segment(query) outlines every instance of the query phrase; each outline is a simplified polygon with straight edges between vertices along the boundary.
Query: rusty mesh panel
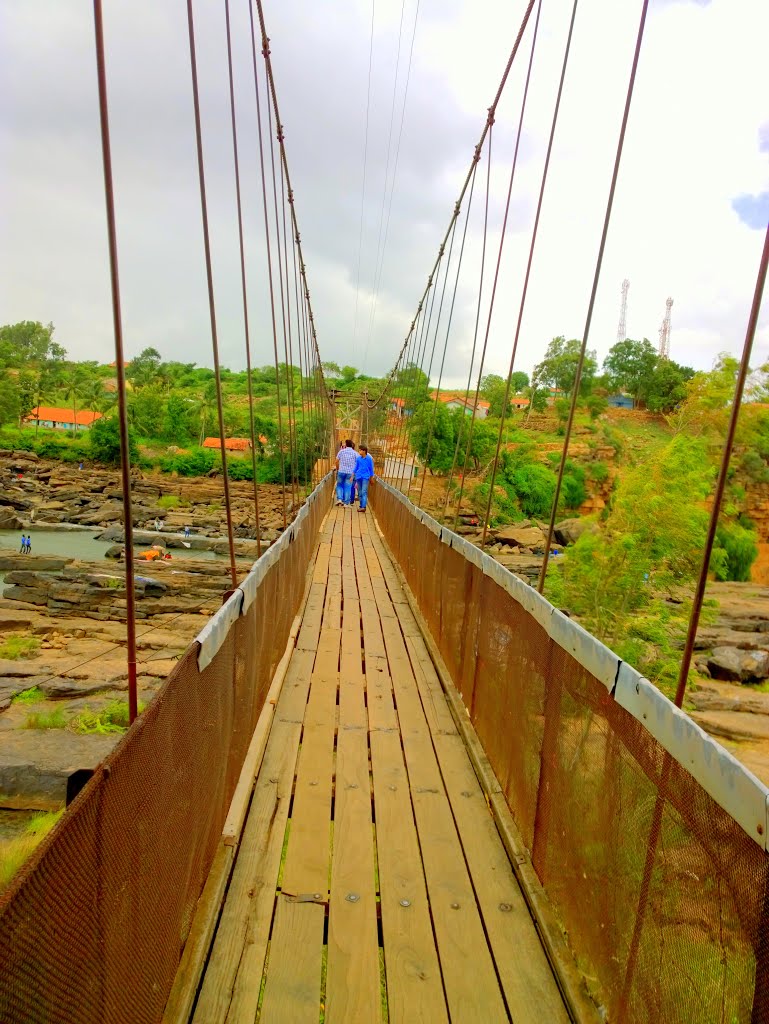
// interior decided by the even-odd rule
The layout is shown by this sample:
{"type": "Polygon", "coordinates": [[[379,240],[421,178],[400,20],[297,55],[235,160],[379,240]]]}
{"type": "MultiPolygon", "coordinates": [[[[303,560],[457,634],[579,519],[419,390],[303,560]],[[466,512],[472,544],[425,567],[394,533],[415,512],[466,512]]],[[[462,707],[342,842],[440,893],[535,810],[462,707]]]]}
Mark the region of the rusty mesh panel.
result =
{"type": "Polygon", "coordinates": [[[534,865],[565,925],[587,975],[600,979],[601,994],[614,1018],[645,1024],[662,1021],[679,1024],[701,1021],[750,1022],[767,873],[767,856],[729,815],[718,806],[682,766],[671,760],[644,727],[616,704],[602,685],[560,648],[554,647],[550,672],[534,850],[534,865]],[[638,926],[638,954],[627,981],[627,1001],[622,1003],[633,933],[638,926]],[[650,884],[645,916],[637,917],[647,857],[650,884]],[[656,809],[662,814],[656,847],[651,834],[656,809]],[[662,784],[665,760],[670,774],[666,785],[662,784]]]}
{"type": "Polygon", "coordinates": [[[288,633],[303,591],[308,561],[327,502],[327,482],[299,531],[264,578],[250,610],[235,623],[210,665],[201,674],[197,665],[198,643],[191,645],[153,701],[99,769],[0,900],[0,1023],[14,1024],[156,1024],[160,1021],[199,898],[215,853],[234,788],[274,670],[285,649],[288,633]]]}
{"type": "Polygon", "coordinates": [[[405,540],[426,554],[400,559],[412,590],[428,599],[422,610],[429,622],[436,619],[429,601],[441,600],[439,647],[465,702],[549,897],[564,926],[580,967],[611,1020],[629,1024],[769,1024],[769,857],[637,721],[620,707],[603,685],[552,640],[521,606],[489,578],[463,570],[447,545],[429,546],[433,535],[391,495],[377,491],[376,517],[396,555],[405,540]],[[440,583],[436,586],[427,563],[432,558],[440,567],[440,583]],[[481,623],[474,640],[468,637],[474,621],[481,623]],[[474,658],[472,683],[466,673],[474,658]]]}

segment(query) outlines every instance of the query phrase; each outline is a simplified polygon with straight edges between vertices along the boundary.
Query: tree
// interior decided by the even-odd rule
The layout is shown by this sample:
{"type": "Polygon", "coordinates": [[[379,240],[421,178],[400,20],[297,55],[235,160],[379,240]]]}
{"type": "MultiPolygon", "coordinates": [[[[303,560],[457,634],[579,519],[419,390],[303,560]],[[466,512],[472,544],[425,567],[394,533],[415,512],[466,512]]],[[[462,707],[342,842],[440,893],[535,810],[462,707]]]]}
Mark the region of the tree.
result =
{"type": "Polygon", "coordinates": [[[412,419],[410,426],[410,443],[426,467],[432,472],[447,473],[451,468],[455,447],[454,420],[443,402],[431,402],[422,404],[412,419]]]}
{"type": "Polygon", "coordinates": [[[147,347],[138,356],[134,358],[126,369],[126,376],[132,383],[135,389],[140,389],[160,382],[161,375],[160,371],[162,362],[159,352],[155,348],[147,347]]]}
{"type": "Polygon", "coordinates": [[[342,377],[342,370],[338,363],[331,361],[325,361],[321,363],[321,367],[324,373],[327,377],[339,378],[342,377]]]}
{"type": "Polygon", "coordinates": [[[64,380],[64,398],[72,402],[73,416],[73,428],[76,433],[78,430],[77,416],[78,400],[86,384],[86,377],[85,372],[81,366],[75,363],[71,365],[64,380]]]}
{"type": "Polygon", "coordinates": [[[608,407],[608,403],[607,399],[601,396],[593,394],[587,398],[586,403],[591,419],[595,420],[605,412],[608,407]]]}
{"type": "MultiPolygon", "coordinates": [[[[43,363],[52,353],[54,327],[52,323],[46,325],[33,321],[25,321],[0,327],[0,367],[26,368],[43,363]]],[[[64,350],[57,346],[63,356],[64,350]]]]}
{"type": "Polygon", "coordinates": [[[358,374],[358,369],[352,366],[344,365],[341,370],[341,377],[344,385],[354,382],[358,374]]]}
{"type": "Polygon", "coordinates": [[[178,446],[186,443],[192,434],[191,423],[191,415],[194,409],[189,400],[171,392],[166,403],[162,428],[163,438],[178,446]]]}
{"type": "Polygon", "coordinates": [[[694,376],[694,370],[689,367],[682,366],[669,359],[659,359],[648,385],[646,395],[646,404],[648,409],[653,412],[669,412],[685,399],[687,394],[685,383],[694,376]]]}
{"type": "Polygon", "coordinates": [[[530,382],[529,375],[522,371],[514,371],[511,376],[511,387],[512,393],[517,394],[523,393],[524,389],[528,387],[530,382]]]}
{"type": "Polygon", "coordinates": [[[490,403],[490,415],[498,417],[509,416],[511,412],[509,399],[503,413],[503,409],[506,387],[506,382],[501,376],[494,374],[488,374],[481,379],[480,386],[480,394],[490,403]]]}
{"type": "Polygon", "coordinates": [[[19,394],[16,386],[12,379],[5,375],[0,375],[0,427],[10,422],[17,422],[20,412],[19,394]]]}
{"type": "MultiPolygon", "coordinates": [[[[537,391],[543,388],[554,388],[570,396],[574,387],[581,349],[581,341],[574,339],[567,341],[563,335],[552,339],[549,345],[544,358],[533,370],[532,385],[537,391]]],[[[586,351],[584,360],[579,393],[584,396],[590,393],[597,368],[595,352],[586,351]]]]}
{"type": "Polygon", "coordinates": [[[148,386],[131,394],[128,404],[129,421],[139,436],[155,438],[161,435],[165,405],[165,398],[157,388],[148,386]]]}
{"type": "Polygon", "coordinates": [[[472,466],[475,472],[479,470],[482,464],[490,460],[496,447],[497,433],[496,429],[486,422],[477,418],[472,425],[472,435],[470,435],[471,419],[463,409],[455,409],[451,414],[453,425],[454,438],[459,440],[459,467],[463,464],[469,440],[468,462],[472,461],[472,466]]]}
{"type": "MultiPolygon", "coordinates": [[[[101,418],[94,422],[88,434],[88,442],[92,457],[96,461],[111,465],[119,465],[121,461],[119,419],[115,416],[101,418]]],[[[129,456],[132,461],[137,457],[137,447],[133,432],[129,430],[129,456]]]]}
{"type": "Polygon", "coordinates": [[[637,341],[626,339],[613,345],[602,365],[608,377],[609,389],[625,392],[633,397],[634,405],[645,400],[658,362],[658,353],[648,340],[637,341]]]}

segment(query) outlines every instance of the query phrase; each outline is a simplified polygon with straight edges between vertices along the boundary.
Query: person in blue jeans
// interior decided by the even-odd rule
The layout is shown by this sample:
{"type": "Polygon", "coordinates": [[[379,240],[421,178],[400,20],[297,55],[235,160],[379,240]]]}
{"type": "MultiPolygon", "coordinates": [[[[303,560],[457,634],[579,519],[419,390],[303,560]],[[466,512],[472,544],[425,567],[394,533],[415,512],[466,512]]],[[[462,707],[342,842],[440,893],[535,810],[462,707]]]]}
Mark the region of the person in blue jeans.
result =
{"type": "Polygon", "coordinates": [[[374,476],[374,465],[373,460],[366,446],[361,445],[359,449],[359,453],[354,475],[359,497],[359,512],[365,512],[367,507],[367,498],[370,479],[374,476]]]}
{"type": "Polygon", "coordinates": [[[346,506],[351,505],[352,501],[351,495],[352,485],[358,459],[352,440],[347,439],[336,456],[337,480],[336,493],[337,497],[336,506],[346,506]]]}

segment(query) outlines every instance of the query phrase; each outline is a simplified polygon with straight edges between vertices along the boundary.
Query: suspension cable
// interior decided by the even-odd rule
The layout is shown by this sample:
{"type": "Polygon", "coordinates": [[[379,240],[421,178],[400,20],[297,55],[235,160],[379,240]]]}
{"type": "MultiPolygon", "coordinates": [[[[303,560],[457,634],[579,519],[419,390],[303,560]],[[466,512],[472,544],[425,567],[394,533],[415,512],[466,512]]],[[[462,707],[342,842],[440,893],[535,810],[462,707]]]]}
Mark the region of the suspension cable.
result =
{"type": "MultiPolygon", "coordinates": [[[[443,247],[447,243],[452,226],[470,183],[476,163],[481,152],[507,81],[513,63],[518,50],[534,4],[536,0],[529,0],[516,38],[503,73],[479,140],[474,150],[474,155],[460,191],[451,219],[442,240],[443,247]]],[[[394,369],[388,377],[376,399],[371,404],[371,408],[376,407],[380,402],[387,392],[393,378],[394,369]]],[[[395,365],[397,364],[404,351],[409,339],[407,334],[395,365]]],[[[420,304],[426,297],[427,288],[421,297],[420,304]]],[[[436,269],[438,261],[437,257],[432,269],[436,269]]]]}
{"type": "MultiPolygon", "coordinates": [[[[380,252],[379,239],[377,245],[377,258],[375,263],[374,290],[368,332],[363,360],[363,367],[365,371],[379,296],[393,203],[406,108],[407,104],[419,10],[419,0],[417,0],[413,26],[400,120],[389,198],[387,202],[387,216],[380,252]]],[[[391,111],[390,138],[392,134],[392,123],[395,106],[395,92],[398,74],[397,68],[400,58],[401,37],[405,0],[401,15],[401,25],[399,31],[398,56],[396,63],[396,77],[393,93],[393,106],[391,111]]],[[[387,192],[387,185],[390,149],[390,141],[388,137],[388,150],[384,185],[382,215],[384,211],[384,203],[387,192]]],[[[380,214],[379,238],[382,239],[382,220],[380,214]]]]}
{"type": "Polygon", "coordinates": [[[469,457],[471,449],[475,423],[480,395],[480,390],[495,301],[508,220],[512,191],[516,170],[532,70],[536,48],[541,12],[542,0],[539,0],[533,33],[530,55],[523,95],[513,158],[495,270],[490,299],[476,387],[466,445],[454,520],[454,528],[456,528],[461,508],[469,457]]]}
{"type": "MultiPolygon", "coordinates": [[[[462,410],[462,415],[465,415],[466,402],[468,402],[475,356],[482,300],[488,227],[488,216],[491,162],[492,125],[489,125],[489,136],[484,214],[484,221],[481,260],[476,316],[467,385],[465,395],[465,406],[462,410]]],[[[457,460],[462,433],[461,428],[458,432],[451,469],[447,480],[443,516],[446,519],[452,480],[457,460]]],[[[489,118],[493,117],[490,112],[489,118]]]]}
{"type": "Polygon", "coordinates": [[[249,322],[247,292],[245,257],[237,131],[232,54],[230,12],[229,0],[225,0],[225,18],[231,124],[234,164],[240,264],[247,374],[251,452],[257,557],[261,556],[261,531],[255,431],[249,322]]]}
{"type": "MultiPolygon", "coordinates": [[[[272,260],[264,154],[261,106],[254,20],[251,0],[247,0],[249,13],[257,120],[264,222],[272,331],[276,368],[276,386],[278,390],[277,412],[278,420],[278,444],[281,462],[281,479],[285,479],[283,464],[283,438],[279,392],[279,381],[277,377],[277,325],[275,307],[275,294],[272,266],[272,260]]],[[[287,521],[284,485],[282,505],[283,529],[287,528],[287,521]]]]}
{"type": "Polygon", "coordinates": [[[125,551],[126,555],[126,628],[129,722],[133,723],[138,713],[135,598],[133,527],[130,464],[130,444],[127,409],[124,354],[114,195],[111,154],[102,5],[101,0],[94,0],[94,17],[101,138],[110,269],[110,275],[118,400],[125,551]]]}
{"type": "Polygon", "coordinates": [[[474,191],[475,177],[475,172],[472,178],[466,215],[457,267],[442,354],[439,374],[429,433],[419,498],[419,504],[422,505],[426,474],[433,440],[438,408],[440,403],[440,395],[449,337],[450,335],[464,252],[470,213],[474,191]]]}
{"type": "Polygon", "coordinates": [[[642,11],[625,103],[600,243],[595,269],[583,336],[573,389],[570,408],[551,513],[542,566],[538,583],[538,591],[542,594],[549,560],[550,551],[566,462],[580,388],[582,373],[604,253],[622,154],[644,32],[649,0],[643,0],[642,11]]]}
{"type": "Polygon", "coordinates": [[[360,280],[365,200],[368,143],[371,85],[374,32],[375,6],[375,0],[372,0],[369,57],[365,126],[361,202],[358,258],[357,265],[353,344],[357,342],[357,332],[360,280]]]}
{"type": "Polygon", "coordinates": [[[200,197],[210,321],[221,451],[224,497],[225,503],[231,580],[234,589],[237,585],[237,572],[235,562],[234,544],[224,424],[221,377],[210,244],[200,112],[193,11],[192,0],[187,0],[187,13],[190,59],[200,197]]]}
{"type": "Polygon", "coordinates": [[[501,448],[505,416],[509,401],[512,377],[525,305],[544,195],[564,84],[568,63],[577,9],[579,0],[574,1],[554,110],[537,205],[516,328],[513,342],[494,459],[493,461],[489,493],[483,525],[481,544],[482,550],[485,545],[501,448]]]}

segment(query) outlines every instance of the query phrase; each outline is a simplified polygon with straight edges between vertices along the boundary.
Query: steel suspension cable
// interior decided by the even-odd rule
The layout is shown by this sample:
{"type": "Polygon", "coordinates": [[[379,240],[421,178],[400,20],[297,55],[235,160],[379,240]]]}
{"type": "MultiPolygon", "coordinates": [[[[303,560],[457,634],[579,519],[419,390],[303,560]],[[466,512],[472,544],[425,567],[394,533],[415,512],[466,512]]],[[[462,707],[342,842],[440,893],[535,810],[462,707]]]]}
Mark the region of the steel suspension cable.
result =
{"type": "MultiPolygon", "coordinates": [[[[281,318],[283,334],[284,350],[287,351],[286,312],[283,278],[283,266],[281,248],[281,240],[280,221],[278,207],[272,120],[272,106],[268,103],[268,124],[270,143],[270,158],[272,178],[273,208],[275,222],[276,244],[276,258],[278,273],[281,318]]],[[[281,407],[280,372],[277,347],[274,352],[276,375],[276,381],[279,410],[281,407]]],[[[293,447],[291,438],[290,411],[289,405],[288,422],[288,441],[289,463],[293,463],[293,447]]],[[[285,502],[286,476],[285,457],[281,462],[282,483],[285,502]]],[[[276,126],[276,131],[279,142],[282,134],[282,129],[279,122],[276,126]]],[[[283,448],[285,435],[281,434],[281,448],[283,448]]]]}
{"type": "MultiPolygon", "coordinates": [[[[296,441],[296,416],[294,394],[293,365],[293,353],[291,319],[291,306],[288,261],[288,238],[285,213],[286,207],[285,184],[283,166],[281,161],[281,208],[282,212],[285,272],[286,304],[286,315],[288,330],[288,336],[284,335],[284,346],[287,369],[287,393],[289,413],[289,436],[292,447],[291,478],[293,507],[297,507],[298,488],[297,469],[298,459],[296,441]]],[[[288,202],[293,203],[293,196],[289,193],[288,202]]]]}
{"type": "MultiPolygon", "coordinates": [[[[468,402],[475,356],[482,301],[488,227],[488,215],[490,184],[491,159],[492,153],[491,147],[492,139],[491,125],[489,125],[489,137],[485,199],[484,208],[484,220],[481,261],[476,315],[465,401],[468,402]]],[[[447,482],[443,513],[444,521],[447,515],[452,480],[455,469],[461,441],[461,428],[458,434],[451,468],[447,482]]],[[[464,408],[461,415],[465,415],[464,408]]]]}
{"type": "Polygon", "coordinates": [[[358,258],[357,265],[353,344],[357,342],[357,332],[360,280],[365,200],[368,143],[371,85],[374,32],[375,6],[375,0],[372,0],[369,56],[364,145],[363,168],[362,179],[358,258]]]}
{"type": "MultiPolygon", "coordinates": [[[[377,305],[379,301],[379,292],[382,281],[382,272],[384,268],[384,261],[390,229],[390,218],[392,214],[392,201],[395,194],[395,183],[398,172],[398,163],[400,159],[400,143],[403,136],[403,123],[405,119],[405,107],[409,98],[409,87],[412,77],[412,65],[414,58],[414,44],[417,37],[417,25],[419,17],[419,6],[420,0],[417,0],[417,5],[414,17],[414,28],[412,32],[412,42],[409,51],[409,66],[405,75],[405,86],[403,90],[403,101],[400,107],[400,124],[398,128],[398,139],[395,145],[395,158],[392,171],[392,181],[390,185],[390,197],[387,202],[387,218],[385,222],[384,239],[382,243],[382,253],[378,260],[379,266],[375,267],[374,286],[374,303],[372,308],[371,319],[364,357],[364,369],[366,369],[372,332],[377,313],[377,305]]],[[[387,187],[387,178],[385,174],[385,190],[387,187]]]]}
{"type": "Polygon", "coordinates": [[[233,588],[237,587],[237,574],[235,562],[234,544],[223,411],[221,376],[210,243],[200,111],[193,9],[192,0],[187,0],[187,15],[197,157],[201,210],[211,333],[222,466],[223,486],[226,514],[231,579],[233,588]]]}
{"type": "Polygon", "coordinates": [[[257,557],[261,556],[261,530],[255,431],[250,336],[242,210],[236,112],[235,105],[230,14],[230,0],[225,0],[225,19],[231,124],[234,164],[239,249],[247,374],[251,452],[257,557]]]}
{"type": "Polygon", "coordinates": [[[436,397],[434,402],[426,452],[425,463],[419,497],[419,504],[422,505],[426,474],[433,441],[438,408],[440,403],[440,396],[445,362],[459,282],[473,196],[475,181],[475,172],[472,179],[461,244],[454,283],[451,303],[442,353],[439,375],[436,390],[436,397]]]}
{"type": "Polygon", "coordinates": [[[304,487],[306,491],[308,478],[307,469],[307,426],[305,408],[303,371],[304,359],[303,361],[304,327],[303,318],[299,295],[298,274],[296,252],[296,240],[292,237],[292,254],[294,285],[294,294],[297,329],[297,346],[299,361],[299,379],[300,401],[302,413],[302,451],[304,470],[304,487]]]}
{"type": "Polygon", "coordinates": [[[267,198],[266,171],[265,173],[262,119],[255,31],[252,2],[247,0],[249,14],[257,120],[257,132],[258,136],[266,249],[272,332],[276,369],[276,385],[278,389],[277,410],[280,460],[281,464],[281,479],[284,481],[282,507],[283,529],[287,528],[287,520],[285,496],[285,472],[283,460],[283,443],[282,418],[279,395],[279,385],[277,365],[277,324],[275,308],[275,293],[272,266],[272,259],[267,198]]]}
{"type": "Polygon", "coordinates": [[[508,188],[502,227],[487,317],[487,321],[481,354],[478,376],[467,439],[460,482],[460,488],[455,510],[454,529],[457,524],[461,507],[479,400],[481,383],[494,308],[509,213],[512,191],[515,175],[531,77],[538,35],[542,5],[542,0],[539,0],[532,38],[532,42],[524,89],[508,188]]]}
{"type": "MultiPolygon", "coordinates": [[[[448,256],[446,261],[442,288],[435,328],[433,334],[433,340],[427,374],[428,400],[431,375],[440,324],[453,252],[457,221],[455,219],[450,241],[448,256]]],[[[412,476],[410,478],[407,492],[407,496],[410,496],[412,476]]],[[[427,466],[425,461],[422,466],[423,472],[423,481],[426,472],[427,466]]],[[[423,362],[420,362],[420,371],[422,371],[423,362]]],[[[429,336],[426,342],[425,349],[429,343],[429,336]]],[[[437,282],[434,294],[437,292],[437,282]]],[[[428,440],[428,453],[429,451],[429,438],[428,440]]]]}
{"type": "Polygon", "coordinates": [[[138,713],[136,633],[133,527],[130,464],[130,443],[127,410],[124,354],[115,208],[111,153],[102,6],[101,0],[94,0],[94,19],[101,140],[110,270],[110,278],[115,351],[120,440],[121,471],[126,569],[126,634],[129,723],[134,723],[138,713]]]}
{"type": "Polygon", "coordinates": [[[494,459],[481,541],[481,549],[485,545],[501,448],[504,425],[510,395],[511,383],[527,294],[543,201],[567,68],[577,9],[579,0],[574,0],[565,50],[544,165],[523,286],[517,322],[514,336],[494,459]]]}
{"type": "MultiPolygon", "coordinates": [[[[443,247],[447,243],[452,226],[470,183],[478,159],[481,152],[503,92],[535,2],[535,0],[529,0],[515,41],[508,59],[494,98],[491,105],[488,109],[488,115],[478,142],[474,149],[474,155],[460,191],[451,219],[442,240],[443,247]]],[[[371,406],[373,408],[377,406],[386,393],[392,381],[392,372],[371,406]]],[[[410,335],[407,335],[400,352],[399,357],[403,354],[410,335]]],[[[425,300],[427,288],[421,297],[420,303],[425,300]]],[[[437,262],[437,257],[432,269],[436,270],[437,262]]],[[[395,366],[399,363],[397,358],[395,366]]]]}
{"type": "Polygon", "coordinates": [[[641,16],[628,86],[607,204],[583,336],[573,389],[570,408],[551,513],[542,566],[538,583],[538,592],[543,592],[561,489],[579,393],[584,362],[610,221],[626,131],[632,100],[648,8],[649,0],[643,0],[641,16]]]}
{"type": "MultiPolygon", "coordinates": [[[[409,368],[415,366],[414,358],[415,354],[419,349],[424,331],[427,315],[426,306],[422,306],[418,311],[417,324],[413,332],[411,342],[406,357],[401,366],[402,372],[407,375],[409,368]]],[[[407,425],[407,410],[408,406],[407,397],[410,393],[407,377],[403,387],[401,422],[399,426],[397,446],[399,450],[404,450],[403,468],[405,469],[408,454],[407,425]]],[[[432,283],[431,279],[428,288],[426,305],[429,305],[432,283]]]]}

